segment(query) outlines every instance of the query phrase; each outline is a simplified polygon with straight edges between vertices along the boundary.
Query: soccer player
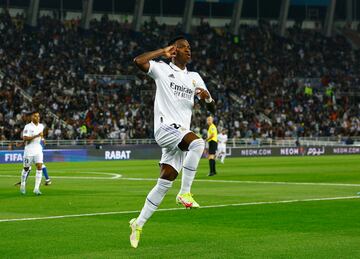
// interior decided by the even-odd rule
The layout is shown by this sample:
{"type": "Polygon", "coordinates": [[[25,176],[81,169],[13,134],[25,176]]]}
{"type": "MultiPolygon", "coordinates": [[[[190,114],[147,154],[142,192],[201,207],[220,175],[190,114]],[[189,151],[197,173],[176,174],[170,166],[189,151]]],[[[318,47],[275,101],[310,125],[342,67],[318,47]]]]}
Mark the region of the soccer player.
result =
{"type": "Polygon", "coordinates": [[[225,163],[224,162],[226,155],[226,145],[228,138],[228,137],[226,133],[226,129],[223,129],[219,135],[218,136],[218,153],[217,157],[220,158],[221,163],[225,163]]]}
{"type": "Polygon", "coordinates": [[[217,135],[218,135],[217,129],[213,122],[213,117],[211,116],[210,115],[207,119],[207,123],[209,127],[208,130],[207,137],[206,141],[208,142],[208,158],[209,162],[210,172],[208,175],[208,176],[212,176],[216,175],[216,166],[215,157],[217,149],[217,143],[218,139],[217,135]]]}
{"type": "Polygon", "coordinates": [[[22,171],[21,178],[20,192],[25,195],[26,191],[26,180],[31,164],[35,162],[36,168],[35,187],[33,192],[37,195],[41,195],[40,188],[41,181],[42,177],[42,172],[43,156],[42,147],[40,142],[43,137],[43,133],[44,127],[40,122],[40,113],[36,111],[32,113],[31,122],[26,125],[23,131],[23,139],[25,142],[24,155],[24,159],[23,163],[24,167],[22,171]]]}
{"type": "Polygon", "coordinates": [[[206,87],[204,82],[198,73],[188,71],[186,67],[187,63],[191,61],[191,50],[189,42],[183,37],[177,37],[169,42],[167,47],[148,52],[138,56],[133,60],[137,67],[155,80],[156,86],[156,91],[154,107],[154,130],[155,140],[162,149],[162,155],[160,163],[160,176],[155,186],[149,193],[146,198],[144,206],[141,211],[140,215],[129,222],[131,230],[130,241],[132,247],[136,248],[139,242],[142,229],[143,226],[156,210],[167,192],[171,187],[179,172],[182,170],[182,177],[181,188],[176,198],[176,202],[188,208],[196,208],[200,206],[194,199],[191,193],[191,186],[195,176],[198,164],[202,155],[205,146],[204,141],[193,132],[189,131],[195,94],[201,100],[205,101],[209,110],[213,111],[215,107],[214,102],[206,87]],[[169,64],[162,61],[158,62],[153,60],[162,57],[172,60],[169,64]]]}
{"type": "MultiPolygon", "coordinates": [[[[45,185],[51,185],[52,182],[51,181],[50,177],[49,177],[46,165],[43,163],[42,167],[42,171],[43,175],[45,178],[45,185]]],[[[25,113],[24,116],[24,120],[26,123],[30,123],[31,121],[31,117],[32,113],[25,113]]],[[[41,145],[44,150],[45,147],[45,140],[43,137],[41,140],[41,145]]],[[[26,181],[32,169],[30,165],[28,172],[27,170],[26,181]]],[[[15,186],[19,186],[21,185],[21,181],[16,183],[15,182],[15,186]]],[[[25,140],[23,144],[25,145],[25,140]]],[[[23,133],[22,134],[23,136],[23,133]]]]}

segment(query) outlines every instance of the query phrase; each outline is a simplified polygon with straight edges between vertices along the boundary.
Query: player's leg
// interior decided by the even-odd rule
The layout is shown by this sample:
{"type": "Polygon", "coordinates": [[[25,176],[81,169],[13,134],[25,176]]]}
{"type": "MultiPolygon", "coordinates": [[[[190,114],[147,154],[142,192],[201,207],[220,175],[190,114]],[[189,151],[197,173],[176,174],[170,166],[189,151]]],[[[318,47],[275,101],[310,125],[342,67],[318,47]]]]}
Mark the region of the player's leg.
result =
{"type": "Polygon", "coordinates": [[[26,182],[31,172],[32,168],[31,165],[28,170],[28,172],[26,176],[26,182]]]}
{"type": "Polygon", "coordinates": [[[45,178],[45,185],[49,185],[51,184],[51,180],[48,174],[47,169],[47,168],[43,162],[42,167],[42,171],[43,175],[45,178]]]}
{"type": "Polygon", "coordinates": [[[199,138],[194,132],[188,132],[184,137],[177,147],[183,151],[188,151],[183,164],[181,188],[177,197],[177,202],[182,203],[186,207],[196,208],[200,205],[192,198],[191,189],[192,184],[195,177],[198,165],[204,150],[205,144],[203,139],[199,138]]]}
{"type": "Polygon", "coordinates": [[[224,161],[226,157],[226,147],[225,145],[222,149],[221,163],[224,163],[224,161]]]}
{"type": "Polygon", "coordinates": [[[223,158],[225,154],[224,150],[223,145],[219,145],[216,153],[216,155],[217,153],[216,158],[220,160],[221,163],[223,163],[223,158]]]}
{"type": "Polygon", "coordinates": [[[215,155],[216,160],[221,160],[222,158],[222,153],[220,149],[219,148],[215,155]]]}
{"type": "Polygon", "coordinates": [[[37,195],[41,195],[40,188],[40,186],[42,178],[42,169],[43,159],[43,155],[42,153],[37,155],[34,157],[34,161],[36,166],[36,168],[35,185],[34,190],[33,192],[37,195]]]}
{"type": "Polygon", "coordinates": [[[173,182],[177,178],[178,173],[171,165],[165,164],[161,164],[161,170],[160,177],[157,182],[157,183],[149,193],[146,198],[145,203],[138,217],[131,220],[130,223],[131,232],[130,239],[131,246],[135,248],[137,247],[139,242],[142,229],[143,226],[156,210],[162,201],[165,196],[167,192],[171,187],[173,182]]]}
{"type": "Polygon", "coordinates": [[[214,141],[210,141],[209,144],[209,153],[208,158],[209,162],[210,172],[208,175],[208,176],[212,176],[216,174],[216,165],[215,156],[217,147],[217,143],[214,141]]]}
{"type": "Polygon", "coordinates": [[[172,185],[173,181],[177,178],[178,172],[170,165],[166,164],[162,164],[161,169],[160,178],[158,178],[157,183],[154,187],[149,193],[146,198],[144,207],[141,212],[137,219],[137,223],[141,228],[154,212],[160,204],[168,190],[172,185]]]}
{"type": "Polygon", "coordinates": [[[23,194],[27,193],[26,192],[26,183],[30,170],[30,165],[32,161],[32,157],[30,157],[24,156],[23,165],[23,169],[21,173],[20,191],[23,194]]]}
{"type": "Polygon", "coordinates": [[[24,194],[26,193],[26,181],[30,171],[29,168],[29,167],[24,166],[22,171],[21,173],[20,190],[21,193],[24,194]]]}
{"type": "MultiPolygon", "coordinates": [[[[30,174],[31,170],[31,166],[29,167],[23,167],[23,169],[21,173],[21,178],[23,177],[23,173],[24,174],[26,175],[25,179],[25,183],[26,182],[30,174]],[[24,171],[25,169],[25,173],[24,171]]],[[[21,186],[21,179],[20,180],[20,181],[14,184],[14,186],[21,186]]]]}

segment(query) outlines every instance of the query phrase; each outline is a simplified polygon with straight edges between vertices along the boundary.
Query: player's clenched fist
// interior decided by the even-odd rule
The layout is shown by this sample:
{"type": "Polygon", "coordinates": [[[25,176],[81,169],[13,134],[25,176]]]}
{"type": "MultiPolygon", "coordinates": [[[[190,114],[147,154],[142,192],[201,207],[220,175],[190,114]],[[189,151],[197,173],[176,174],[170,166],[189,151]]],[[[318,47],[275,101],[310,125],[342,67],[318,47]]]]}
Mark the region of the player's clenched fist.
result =
{"type": "Polygon", "coordinates": [[[201,100],[209,99],[210,97],[210,95],[208,91],[204,89],[200,88],[196,88],[195,93],[201,100]]]}

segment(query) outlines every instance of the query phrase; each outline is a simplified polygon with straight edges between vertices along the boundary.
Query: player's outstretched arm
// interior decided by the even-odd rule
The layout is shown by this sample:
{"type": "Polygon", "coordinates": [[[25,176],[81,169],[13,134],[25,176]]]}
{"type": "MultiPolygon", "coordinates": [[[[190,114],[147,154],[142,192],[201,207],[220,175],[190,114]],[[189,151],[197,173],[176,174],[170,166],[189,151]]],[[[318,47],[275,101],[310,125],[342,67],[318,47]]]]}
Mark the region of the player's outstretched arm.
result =
{"type": "Polygon", "coordinates": [[[176,56],[176,47],[173,45],[160,49],[148,52],[146,52],[134,58],[134,62],[137,67],[144,72],[148,73],[150,66],[150,65],[149,61],[158,57],[162,56],[165,58],[171,58],[176,56]]]}

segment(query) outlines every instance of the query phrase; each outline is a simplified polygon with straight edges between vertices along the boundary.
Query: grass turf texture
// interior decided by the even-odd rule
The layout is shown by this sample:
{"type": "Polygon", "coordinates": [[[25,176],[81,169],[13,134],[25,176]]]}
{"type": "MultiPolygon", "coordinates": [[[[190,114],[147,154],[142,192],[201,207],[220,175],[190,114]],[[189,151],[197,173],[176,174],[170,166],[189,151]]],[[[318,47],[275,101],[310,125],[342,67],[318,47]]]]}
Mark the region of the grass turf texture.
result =
{"type": "MultiPolygon", "coordinates": [[[[136,250],[131,248],[128,240],[129,234],[128,221],[139,213],[10,222],[0,222],[0,258],[7,258],[360,258],[360,198],[347,200],[317,201],[277,204],[266,204],[193,210],[157,211],[145,226],[140,244],[136,250]]],[[[32,192],[35,178],[29,178],[26,195],[22,197],[13,184],[19,179],[21,164],[0,165],[0,219],[22,218],[118,211],[141,210],[145,197],[156,181],[115,179],[100,173],[119,173],[124,178],[158,178],[157,160],[142,161],[91,162],[73,163],[47,163],[49,173],[53,178],[53,186],[42,186],[43,195],[37,198],[32,192]],[[109,179],[87,179],[82,177],[96,177],[109,179]]],[[[209,179],[217,180],[325,183],[345,183],[360,184],[360,155],[347,156],[267,158],[237,158],[227,159],[224,165],[217,163],[219,175],[209,179]]],[[[194,183],[192,191],[200,205],[215,205],[267,201],[275,201],[332,197],[355,196],[360,190],[360,186],[296,185],[248,182],[211,182],[199,181],[194,183]]],[[[175,208],[175,196],[180,186],[179,178],[161,204],[161,208],[175,208]]],[[[197,179],[207,179],[208,165],[206,160],[202,160],[197,175],[197,179]]]]}

